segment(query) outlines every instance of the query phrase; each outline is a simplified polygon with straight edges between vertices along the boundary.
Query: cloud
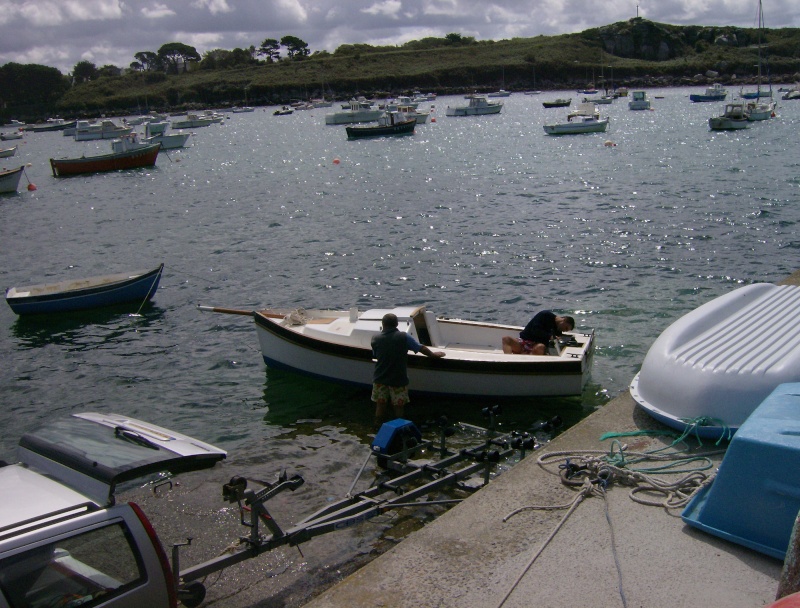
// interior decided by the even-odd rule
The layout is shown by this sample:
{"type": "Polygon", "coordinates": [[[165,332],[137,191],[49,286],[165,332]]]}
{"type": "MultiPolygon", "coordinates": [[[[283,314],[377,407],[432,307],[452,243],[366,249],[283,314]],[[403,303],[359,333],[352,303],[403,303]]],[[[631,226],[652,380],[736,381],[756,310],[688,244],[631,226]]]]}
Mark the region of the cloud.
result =
{"type": "Polygon", "coordinates": [[[386,0],[383,2],[374,4],[367,8],[361,9],[361,12],[373,15],[380,15],[386,17],[390,17],[394,19],[399,19],[398,14],[402,7],[402,3],[397,0],[386,0]]]}
{"type": "Polygon", "coordinates": [[[229,6],[226,0],[196,0],[190,5],[194,7],[202,9],[207,8],[209,12],[213,15],[232,12],[234,9],[229,6]]]}
{"type": "Polygon", "coordinates": [[[144,7],[140,9],[141,14],[146,18],[151,19],[158,19],[176,15],[176,12],[165,5],[156,3],[152,8],[144,7]]]}

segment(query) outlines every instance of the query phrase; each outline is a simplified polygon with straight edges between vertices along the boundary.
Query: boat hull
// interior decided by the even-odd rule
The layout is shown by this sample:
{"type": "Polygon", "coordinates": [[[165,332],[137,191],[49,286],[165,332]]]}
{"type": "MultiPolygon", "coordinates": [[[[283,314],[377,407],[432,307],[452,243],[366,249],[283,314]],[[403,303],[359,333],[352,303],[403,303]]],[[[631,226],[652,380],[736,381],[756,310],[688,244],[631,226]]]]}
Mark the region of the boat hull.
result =
{"type": "Polygon", "coordinates": [[[0,158],[7,158],[11,157],[15,155],[17,150],[17,146],[14,146],[14,147],[6,149],[0,149],[0,158]]]}
{"type": "Polygon", "coordinates": [[[384,111],[379,109],[369,110],[347,111],[331,113],[325,116],[325,122],[327,125],[350,124],[365,122],[370,122],[377,121],[383,115],[384,111]]]}
{"type": "MultiPolygon", "coordinates": [[[[580,395],[589,377],[594,347],[593,334],[577,334],[581,345],[571,355],[547,356],[505,355],[500,347],[503,335],[517,335],[522,328],[439,319],[437,329],[442,335],[459,330],[458,324],[471,324],[472,328],[490,333],[494,348],[454,343],[439,344],[434,341],[430,348],[446,352],[445,358],[430,358],[420,354],[408,353],[409,388],[413,393],[469,397],[511,397],[580,395]]],[[[319,318],[303,326],[289,326],[283,316],[258,313],[254,314],[258,337],[264,361],[269,367],[291,371],[329,381],[366,388],[370,387],[375,365],[370,344],[371,337],[380,332],[380,319],[387,310],[365,312],[355,323],[356,330],[345,340],[332,341],[318,336],[325,333],[324,323],[338,323],[340,328],[347,325],[346,312],[329,311],[333,316],[319,318]]],[[[401,328],[413,333],[413,326],[404,325],[402,310],[396,309],[401,320],[401,328]]]]}
{"type": "Polygon", "coordinates": [[[630,387],[634,400],[653,417],[665,424],[681,431],[691,430],[702,437],[719,437],[738,428],[769,393],[782,383],[797,381],[800,373],[800,287],[753,284],[733,291],[701,306],[670,325],[652,345],[630,387]],[[767,317],[785,320],[777,334],[765,333],[763,325],[753,320],[767,317]]]}
{"type": "Polygon", "coordinates": [[[488,115],[497,114],[501,112],[502,108],[502,104],[496,103],[498,104],[493,103],[485,106],[473,107],[468,106],[452,107],[446,108],[446,116],[461,116],[488,115]]]}
{"type": "Polygon", "coordinates": [[[690,94],[690,101],[695,102],[714,102],[725,101],[727,94],[712,95],[696,94],[690,94]]]}
{"type": "Polygon", "coordinates": [[[0,194],[5,193],[13,193],[17,191],[19,182],[25,166],[21,166],[17,169],[6,171],[0,171],[0,194]]]}
{"type": "Polygon", "coordinates": [[[747,118],[737,119],[726,117],[713,117],[709,119],[709,128],[712,130],[738,130],[748,128],[748,122],[747,118]]]}
{"type": "Polygon", "coordinates": [[[376,137],[405,135],[409,135],[413,134],[417,122],[415,117],[414,119],[391,125],[368,126],[360,127],[346,127],[347,135],[349,139],[369,138],[376,137]]]}
{"type": "Polygon", "coordinates": [[[608,125],[608,118],[601,120],[591,120],[583,122],[569,123],[562,123],[543,126],[545,133],[549,135],[563,135],[589,133],[605,132],[608,125]]]}
{"type": "Polygon", "coordinates": [[[6,301],[14,312],[19,315],[50,314],[97,308],[134,301],[143,303],[155,295],[163,270],[163,263],[155,269],[145,272],[124,273],[63,281],[57,283],[9,288],[6,293],[6,301]]]}
{"type": "Polygon", "coordinates": [[[124,152],[92,157],[85,157],[73,159],[50,159],[51,168],[54,176],[58,177],[146,167],[155,165],[160,147],[160,143],[124,152]]]}

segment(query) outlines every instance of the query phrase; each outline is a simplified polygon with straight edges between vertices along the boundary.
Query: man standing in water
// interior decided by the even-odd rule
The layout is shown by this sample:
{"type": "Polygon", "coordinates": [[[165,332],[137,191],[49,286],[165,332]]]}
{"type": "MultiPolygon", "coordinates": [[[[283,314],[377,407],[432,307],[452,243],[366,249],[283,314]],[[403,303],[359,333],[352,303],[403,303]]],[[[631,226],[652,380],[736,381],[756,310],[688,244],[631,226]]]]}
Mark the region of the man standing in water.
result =
{"type": "Polygon", "coordinates": [[[381,333],[372,337],[371,343],[373,354],[377,361],[373,376],[372,401],[376,403],[375,421],[377,427],[389,419],[390,407],[394,418],[403,418],[405,405],[409,403],[407,367],[407,351],[421,352],[428,357],[439,358],[446,356],[444,352],[430,350],[427,346],[421,345],[409,334],[398,330],[398,317],[392,313],[388,313],[382,317],[381,333]]]}

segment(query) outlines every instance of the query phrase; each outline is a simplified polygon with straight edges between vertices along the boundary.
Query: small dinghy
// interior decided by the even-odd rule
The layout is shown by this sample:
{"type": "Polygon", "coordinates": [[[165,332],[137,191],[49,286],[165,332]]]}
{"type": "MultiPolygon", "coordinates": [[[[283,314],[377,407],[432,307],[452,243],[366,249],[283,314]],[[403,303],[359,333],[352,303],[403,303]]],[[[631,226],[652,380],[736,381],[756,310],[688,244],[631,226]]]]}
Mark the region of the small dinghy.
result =
{"type": "Polygon", "coordinates": [[[705,438],[717,438],[736,431],[761,402],[781,383],[800,381],[800,287],[759,283],[740,288],[703,305],[679,319],[665,330],[652,345],[630,387],[634,400],[653,417],[670,427],[683,431],[689,430],[705,438]]]}

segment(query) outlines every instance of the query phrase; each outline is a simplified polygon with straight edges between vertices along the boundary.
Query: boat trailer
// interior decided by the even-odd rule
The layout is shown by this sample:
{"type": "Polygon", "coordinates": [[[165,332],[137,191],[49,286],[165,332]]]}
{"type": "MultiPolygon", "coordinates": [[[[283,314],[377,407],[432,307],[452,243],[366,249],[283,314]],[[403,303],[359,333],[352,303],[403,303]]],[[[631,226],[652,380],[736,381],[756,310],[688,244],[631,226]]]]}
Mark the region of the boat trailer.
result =
{"type": "Polygon", "coordinates": [[[191,539],[172,546],[172,572],[179,599],[188,608],[194,608],[204,601],[206,589],[198,579],[282,546],[296,546],[317,536],[354,526],[393,509],[459,502],[463,499],[435,501],[416,501],[421,497],[444,487],[453,486],[468,490],[477,489],[463,483],[480,472],[482,478],[481,487],[489,482],[492,472],[497,470],[498,464],[516,453],[522,458],[537,447],[536,436],[527,432],[496,433],[496,416],[500,414],[500,405],[482,408],[490,422],[487,428],[464,424],[456,425],[465,430],[482,434],[486,437],[478,444],[453,452],[446,447],[446,439],[456,433],[456,427],[443,418],[436,423],[439,428],[438,442],[423,440],[417,427],[409,420],[399,419],[385,423],[377,433],[371,447],[371,451],[345,497],[315,512],[291,528],[284,530],[272,516],[265,505],[268,500],[285,491],[294,491],[305,482],[300,475],[288,476],[283,472],[275,482],[257,490],[249,488],[246,478],[235,476],[221,488],[223,499],[229,503],[237,503],[240,510],[240,524],[249,529],[249,535],[240,537],[240,545],[231,552],[180,571],[179,548],[191,544],[191,539]],[[379,466],[386,470],[388,477],[362,492],[351,493],[366,466],[374,456],[379,466]],[[438,454],[440,460],[432,461],[410,459],[423,449],[438,454]],[[270,533],[262,534],[260,524],[264,525],[270,533]]]}

